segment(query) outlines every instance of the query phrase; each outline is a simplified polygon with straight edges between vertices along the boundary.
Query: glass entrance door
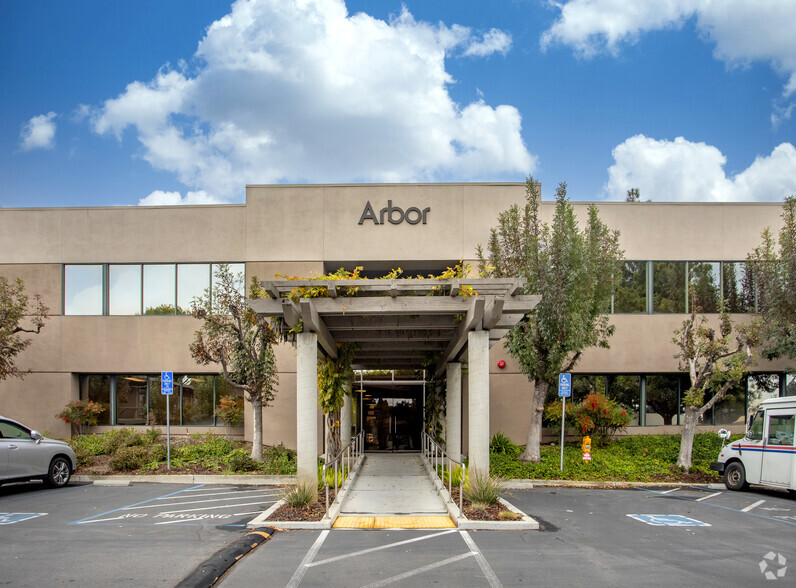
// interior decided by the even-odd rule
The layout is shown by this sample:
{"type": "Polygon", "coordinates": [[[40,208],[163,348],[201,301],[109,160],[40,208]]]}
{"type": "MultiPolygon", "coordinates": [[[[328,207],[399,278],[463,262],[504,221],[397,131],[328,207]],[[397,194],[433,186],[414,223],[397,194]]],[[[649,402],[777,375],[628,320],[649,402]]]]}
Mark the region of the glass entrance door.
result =
{"type": "Polygon", "coordinates": [[[422,428],[422,407],[419,398],[415,395],[397,391],[380,390],[365,393],[363,400],[364,417],[363,422],[365,434],[365,450],[370,451],[420,451],[420,432],[422,428]]]}

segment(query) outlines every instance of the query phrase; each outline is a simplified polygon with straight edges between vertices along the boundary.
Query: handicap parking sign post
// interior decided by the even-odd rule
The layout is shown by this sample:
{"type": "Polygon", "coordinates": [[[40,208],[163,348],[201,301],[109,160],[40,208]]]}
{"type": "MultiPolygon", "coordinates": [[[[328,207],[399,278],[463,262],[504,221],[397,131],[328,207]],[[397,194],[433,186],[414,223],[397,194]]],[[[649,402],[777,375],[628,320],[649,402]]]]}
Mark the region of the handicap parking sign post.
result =
{"type": "Polygon", "coordinates": [[[559,373],[558,386],[558,393],[562,400],[562,419],[561,432],[560,455],[560,471],[563,471],[564,439],[565,437],[565,408],[566,398],[571,396],[571,373],[559,373]]]}
{"type": "Polygon", "coordinates": [[[167,469],[170,469],[170,400],[169,396],[173,395],[173,372],[169,371],[161,372],[161,394],[167,396],[166,401],[167,441],[167,469]]]}

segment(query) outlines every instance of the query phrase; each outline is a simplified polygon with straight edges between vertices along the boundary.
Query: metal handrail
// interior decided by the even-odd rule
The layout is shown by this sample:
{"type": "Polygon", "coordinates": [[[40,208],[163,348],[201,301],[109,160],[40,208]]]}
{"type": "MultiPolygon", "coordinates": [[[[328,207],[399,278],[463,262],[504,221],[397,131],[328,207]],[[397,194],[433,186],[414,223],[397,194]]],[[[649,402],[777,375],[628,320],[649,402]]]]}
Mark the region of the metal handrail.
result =
{"type": "MultiPolygon", "coordinates": [[[[460,515],[463,514],[463,490],[466,477],[466,467],[463,462],[452,459],[445,451],[426,431],[422,431],[422,451],[424,458],[428,460],[434,470],[435,474],[439,477],[438,468],[439,464],[443,464],[443,470],[447,459],[448,471],[448,490],[450,499],[452,502],[452,464],[459,465],[462,469],[462,473],[459,486],[459,509],[460,515]]],[[[440,478],[441,482],[444,488],[444,478],[440,478]]]]}
{"type": "MultiPolygon", "coordinates": [[[[339,498],[337,490],[338,486],[338,466],[344,459],[348,472],[346,481],[351,474],[352,469],[351,465],[353,461],[354,465],[363,453],[364,447],[364,431],[360,431],[336,456],[327,463],[324,463],[322,469],[322,478],[324,482],[325,490],[326,515],[328,516],[329,508],[329,484],[326,474],[328,469],[334,466],[334,478],[335,498],[333,502],[337,502],[339,498]]],[[[339,485],[342,488],[344,482],[339,485]]]]}

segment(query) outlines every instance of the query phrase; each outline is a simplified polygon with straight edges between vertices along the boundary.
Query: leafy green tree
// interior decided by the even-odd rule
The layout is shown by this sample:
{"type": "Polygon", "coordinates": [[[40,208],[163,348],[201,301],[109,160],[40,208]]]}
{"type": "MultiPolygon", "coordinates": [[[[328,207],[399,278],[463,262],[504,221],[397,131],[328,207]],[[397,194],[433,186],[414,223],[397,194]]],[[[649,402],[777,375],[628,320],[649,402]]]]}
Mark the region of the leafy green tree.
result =
{"type": "Polygon", "coordinates": [[[578,362],[584,349],[594,346],[608,348],[608,340],[615,330],[605,314],[610,308],[611,295],[621,270],[619,261],[623,255],[618,243],[618,232],[611,230],[599,219],[597,206],[589,206],[585,229],[580,231],[572,205],[567,200],[566,183],[557,187],[554,217],[551,227],[540,219],[541,202],[540,185],[530,177],[526,180],[526,204],[522,210],[516,205],[499,214],[497,227],[492,229],[486,253],[479,246],[477,252],[481,274],[488,276],[525,278],[524,294],[541,295],[541,300],[534,310],[508,333],[506,338],[508,350],[518,361],[522,370],[534,384],[527,444],[520,460],[539,462],[543,410],[548,391],[560,372],[569,372],[578,362]]]}
{"type": "MultiPolygon", "coordinates": [[[[251,459],[262,462],[263,456],[262,408],[269,406],[274,397],[278,379],[275,356],[273,346],[277,339],[276,333],[266,318],[259,316],[248,307],[244,295],[245,280],[243,274],[234,275],[227,264],[218,264],[215,275],[216,280],[211,291],[206,291],[204,296],[193,301],[191,315],[203,322],[190,346],[191,355],[200,365],[217,364],[221,366],[223,379],[232,387],[242,391],[253,410],[253,442],[251,459]]],[[[263,298],[268,295],[260,288],[258,279],[253,276],[249,293],[251,299],[263,298]]]]}
{"type": "Polygon", "coordinates": [[[783,225],[779,233],[779,242],[767,228],[762,235],[763,242],[748,257],[752,278],[752,294],[757,303],[757,309],[765,319],[761,355],[767,359],[772,359],[780,357],[796,359],[796,196],[790,196],[785,199],[782,217],[783,225]]]}
{"type": "Polygon", "coordinates": [[[354,374],[351,366],[354,358],[355,346],[351,344],[338,344],[338,356],[336,360],[329,358],[319,362],[317,371],[318,383],[318,404],[326,418],[327,443],[327,460],[331,459],[339,453],[342,448],[340,434],[340,417],[346,395],[351,395],[351,384],[354,378],[354,374]]]}
{"type": "Polygon", "coordinates": [[[24,283],[20,278],[10,282],[6,277],[0,276],[0,381],[10,377],[23,378],[27,372],[19,369],[16,365],[16,357],[30,345],[31,340],[22,334],[39,334],[48,318],[49,309],[42,301],[40,295],[34,295],[32,307],[29,307],[29,297],[25,293],[24,283]],[[26,320],[29,326],[24,326],[26,320]]]}
{"type": "Polygon", "coordinates": [[[679,370],[689,374],[691,385],[682,398],[683,416],[680,448],[677,465],[687,471],[691,468],[695,428],[706,412],[723,399],[730,391],[741,383],[756,362],[752,349],[760,343],[761,321],[757,319],[745,324],[734,324],[723,302],[720,307],[718,332],[709,325],[706,317],[697,313],[697,304],[693,303],[689,318],[684,321],[682,327],[676,331],[673,340],[679,352],[674,357],[679,360],[679,370]]]}

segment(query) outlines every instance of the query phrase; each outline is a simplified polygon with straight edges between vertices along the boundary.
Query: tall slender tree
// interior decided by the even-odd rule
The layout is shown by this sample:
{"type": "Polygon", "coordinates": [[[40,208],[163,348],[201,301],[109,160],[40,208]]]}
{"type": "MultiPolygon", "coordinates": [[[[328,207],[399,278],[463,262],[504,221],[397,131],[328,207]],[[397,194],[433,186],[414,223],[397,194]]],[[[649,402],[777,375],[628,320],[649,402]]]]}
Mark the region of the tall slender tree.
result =
{"type": "Polygon", "coordinates": [[[608,341],[614,330],[606,315],[610,308],[611,295],[620,274],[619,262],[623,253],[619,246],[619,232],[610,229],[600,220],[597,207],[590,204],[584,230],[579,229],[573,206],[568,202],[565,182],[558,186],[552,226],[541,220],[541,186],[530,177],[526,180],[526,202],[522,210],[516,204],[498,216],[498,226],[492,229],[486,252],[479,245],[477,252],[481,275],[499,277],[521,277],[527,281],[523,293],[541,295],[541,300],[534,310],[507,334],[507,348],[534,386],[526,449],[518,459],[539,462],[543,409],[548,392],[560,372],[568,372],[578,363],[584,349],[591,347],[608,347],[608,341]]]}
{"type": "Polygon", "coordinates": [[[9,281],[5,276],[0,276],[0,381],[10,377],[23,378],[27,372],[18,368],[16,364],[16,357],[30,345],[31,339],[24,334],[38,334],[44,326],[47,319],[49,310],[38,294],[34,296],[33,305],[29,306],[29,297],[25,292],[24,282],[20,279],[9,281]]]}
{"type": "Polygon", "coordinates": [[[783,222],[778,241],[768,228],[762,233],[762,244],[748,256],[748,265],[751,275],[751,283],[745,283],[746,295],[749,300],[757,305],[757,309],[765,319],[763,327],[761,355],[767,359],[782,357],[796,359],[796,195],[785,198],[782,216],[783,222]]]}
{"type": "MultiPolygon", "coordinates": [[[[193,301],[191,315],[203,321],[201,328],[195,332],[195,337],[190,346],[192,357],[201,365],[220,364],[222,378],[233,387],[243,392],[244,397],[251,405],[253,413],[253,443],[251,457],[257,461],[262,461],[263,452],[262,411],[274,398],[278,377],[273,346],[277,339],[276,333],[266,318],[257,315],[247,306],[245,296],[245,279],[243,274],[234,275],[227,264],[220,264],[217,268],[214,286],[202,297],[193,301]]],[[[258,279],[253,276],[249,293],[251,300],[268,296],[259,286],[258,279]]]]}

